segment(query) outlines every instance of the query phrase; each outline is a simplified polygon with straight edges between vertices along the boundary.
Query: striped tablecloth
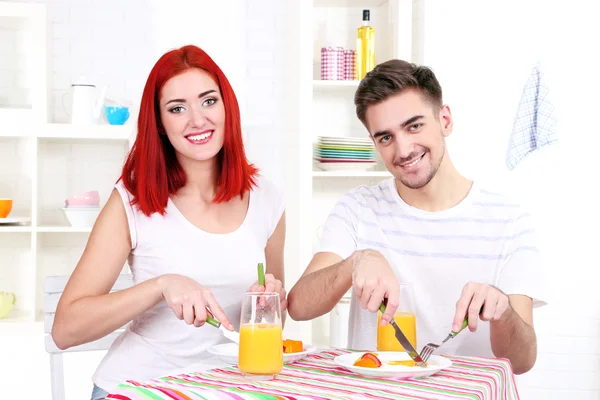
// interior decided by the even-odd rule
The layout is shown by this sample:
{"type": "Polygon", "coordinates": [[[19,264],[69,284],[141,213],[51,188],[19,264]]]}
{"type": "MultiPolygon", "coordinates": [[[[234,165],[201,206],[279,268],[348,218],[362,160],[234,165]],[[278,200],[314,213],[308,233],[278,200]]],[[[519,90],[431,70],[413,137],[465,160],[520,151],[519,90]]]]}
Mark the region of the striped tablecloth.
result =
{"type": "Polygon", "coordinates": [[[291,365],[287,365],[275,380],[263,382],[251,381],[244,378],[235,366],[198,373],[193,373],[164,377],[143,382],[129,381],[120,385],[106,398],[124,400],[175,399],[179,400],[198,399],[212,400],[217,399],[294,399],[298,400],[329,399],[417,399],[438,400],[442,399],[503,400],[519,399],[511,366],[507,360],[466,357],[450,357],[453,363],[451,367],[428,378],[415,380],[397,380],[368,378],[356,375],[335,364],[333,360],[336,356],[347,353],[348,350],[333,349],[313,354],[291,365]]]}

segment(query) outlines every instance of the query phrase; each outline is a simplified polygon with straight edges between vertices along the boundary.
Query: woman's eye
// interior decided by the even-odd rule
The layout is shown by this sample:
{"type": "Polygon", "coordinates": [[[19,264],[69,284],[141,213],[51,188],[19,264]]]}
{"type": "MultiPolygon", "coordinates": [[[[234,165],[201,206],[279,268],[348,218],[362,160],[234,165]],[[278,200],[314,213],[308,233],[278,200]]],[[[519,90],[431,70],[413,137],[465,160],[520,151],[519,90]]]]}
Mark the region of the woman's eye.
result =
{"type": "Polygon", "coordinates": [[[203,103],[203,106],[209,106],[215,104],[217,100],[214,98],[208,98],[210,99],[206,99],[203,103]]]}
{"type": "Polygon", "coordinates": [[[184,107],[180,106],[176,106],[176,107],[171,108],[169,111],[173,113],[180,113],[184,111],[185,110],[184,107]]]}

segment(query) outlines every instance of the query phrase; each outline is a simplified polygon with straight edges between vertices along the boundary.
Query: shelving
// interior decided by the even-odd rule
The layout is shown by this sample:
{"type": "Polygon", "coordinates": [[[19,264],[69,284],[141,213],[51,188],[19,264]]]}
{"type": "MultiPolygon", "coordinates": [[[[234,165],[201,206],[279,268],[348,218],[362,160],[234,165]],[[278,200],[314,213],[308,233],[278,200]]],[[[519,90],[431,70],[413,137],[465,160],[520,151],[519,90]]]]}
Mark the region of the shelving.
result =
{"type": "Polygon", "coordinates": [[[71,227],[60,209],[69,195],[95,189],[100,192],[101,206],[108,198],[121,169],[124,158],[134,137],[132,126],[70,126],[66,124],[39,124],[48,130],[29,131],[27,137],[0,137],[0,197],[14,198],[14,207],[9,217],[28,217],[31,222],[25,226],[19,225],[0,225],[0,291],[11,291],[17,293],[17,304],[6,317],[0,320],[0,331],[5,323],[35,322],[41,313],[42,283],[45,276],[55,274],[70,274],[85,246],[92,227],[71,227]]]}
{"type": "Polygon", "coordinates": [[[0,332],[4,332],[6,326],[34,323],[41,312],[42,284],[44,277],[50,274],[67,274],[72,271],[87,242],[91,227],[79,228],[70,227],[61,210],[67,197],[73,194],[93,190],[100,191],[101,206],[105,203],[120,172],[125,156],[135,137],[135,125],[132,120],[122,127],[105,124],[81,125],[53,123],[48,119],[47,50],[46,14],[44,5],[0,2],[0,40],[8,45],[3,47],[3,56],[0,60],[0,79],[3,83],[0,89],[0,198],[13,198],[13,208],[8,218],[27,218],[29,222],[25,225],[0,224],[0,291],[14,292],[17,296],[16,305],[6,317],[0,320],[0,332]]]}
{"type": "Polygon", "coordinates": [[[313,171],[313,177],[316,178],[364,178],[379,177],[383,177],[387,178],[393,176],[387,171],[313,171]]]}
{"type": "Polygon", "coordinates": [[[318,80],[313,80],[313,85],[315,89],[325,88],[351,88],[354,90],[357,88],[360,81],[356,80],[341,80],[337,81],[333,80],[318,80]]]}
{"type": "Polygon", "coordinates": [[[40,130],[35,135],[40,138],[71,139],[87,139],[110,140],[119,140],[128,141],[134,139],[134,132],[133,125],[121,125],[121,126],[105,124],[89,125],[83,125],[63,124],[54,123],[43,125],[40,130]]]}
{"type": "Polygon", "coordinates": [[[0,233],[25,233],[32,232],[33,228],[30,226],[22,226],[4,225],[0,225],[0,233]]]}
{"type": "Polygon", "coordinates": [[[92,231],[92,227],[82,227],[60,226],[39,226],[34,230],[41,233],[88,233],[92,231]]]}
{"type": "MultiPolygon", "coordinates": [[[[305,73],[311,77],[310,90],[301,106],[309,115],[304,116],[311,133],[302,137],[303,143],[300,147],[300,159],[312,159],[315,144],[319,136],[343,136],[366,138],[368,133],[362,123],[357,119],[353,99],[360,81],[330,81],[320,80],[321,47],[340,46],[347,49],[356,49],[357,28],[362,24],[362,9],[370,9],[371,24],[375,29],[375,58],[376,64],[395,58],[413,60],[413,54],[420,54],[422,43],[419,36],[421,19],[417,14],[422,0],[314,0],[311,14],[312,22],[312,37],[309,34],[311,58],[305,57],[303,66],[305,73]]],[[[312,216],[310,225],[306,227],[305,237],[312,236],[312,253],[317,249],[321,230],[328,215],[335,204],[345,192],[363,184],[374,185],[384,179],[388,179],[391,175],[379,161],[374,170],[362,171],[351,171],[347,170],[325,171],[318,170],[312,162],[303,164],[305,169],[311,168],[298,185],[303,188],[309,188],[312,197],[310,203],[304,210],[312,216]]],[[[324,316],[314,321],[312,327],[313,343],[328,345],[329,317],[324,316]]]]}
{"type": "Polygon", "coordinates": [[[332,7],[355,8],[363,8],[378,7],[383,5],[390,0],[314,0],[314,7],[332,7]]]}

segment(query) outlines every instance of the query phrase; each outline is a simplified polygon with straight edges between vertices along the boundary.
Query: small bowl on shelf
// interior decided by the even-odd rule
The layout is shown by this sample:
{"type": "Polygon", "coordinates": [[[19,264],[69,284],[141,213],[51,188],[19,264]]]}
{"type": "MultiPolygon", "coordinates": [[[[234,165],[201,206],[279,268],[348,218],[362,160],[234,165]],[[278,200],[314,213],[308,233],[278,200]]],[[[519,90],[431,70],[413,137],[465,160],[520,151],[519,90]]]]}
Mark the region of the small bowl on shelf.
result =
{"type": "Polygon", "coordinates": [[[8,315],[11,310],[15,304],[17,299],[15,294],[10,292],[1,292],[0,290],[0,319],[1,319],[8,315]]]}
{"type": "Polygon", "coordinates": [[[97,206],[71,206],[67,207],[61,208],[67,220],[72,227],[86,228],[93,226],[100,212],[101,208],[97,206]]]}
{"type": "Polygon", "coordinates": [[[124,125],[130,117],[130,112],[128,107],[118,106],[105,106],[104,109],[106,118],[109,124],[114,125],[124,125]]]}
{"type": "Polygon", "coordinates": [[[92,207],[99,207],[100,199],[98,191],[89,191],[79,194],[75,194],[66,199],[65,204],[66,207],[77,207],[81,206],[92,207]]]}
{"type": "Polygon", "coordinates": [[[5,198],[7,199],[0,199],[0,218],[7,218],[11,211],[13,206],[13,199],[9,199],[5,198]]]}

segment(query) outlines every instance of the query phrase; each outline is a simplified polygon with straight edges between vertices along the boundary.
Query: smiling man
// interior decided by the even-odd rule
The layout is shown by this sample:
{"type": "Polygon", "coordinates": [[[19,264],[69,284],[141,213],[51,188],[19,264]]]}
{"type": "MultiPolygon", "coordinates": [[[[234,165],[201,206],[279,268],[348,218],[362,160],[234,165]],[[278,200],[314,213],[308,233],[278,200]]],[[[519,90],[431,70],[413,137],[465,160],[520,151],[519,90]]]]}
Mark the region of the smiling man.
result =
{"type": "Polygon", "coordinates": [[[345,194],[333,209],[326,222],[320,247],[301,278],[288,294],[288,314],[296,320],[308,320],[327,313],[349,289],[353,288],[348,347],[372,351],[376,348],[377,310],[385,297],[388,301],[382,324],[388,323],[398,307],[399,282],[412,283],[416,306],[418,344],[439,343],[451,330],[459,330],[464,318],[468,316],[471,333],[465,332],[444,345],[443,354],[509,358],[517,375],[526,372],[536,363],[537,347],[532,315],[534,306],[541,305],[541,267],[531,217],[517,204],[503,195],[486,190],[463,176],[454,168],[444,141],[453,131],[453,121],[450,108],[442,103],[442,90],[433,72],[428,68],[397,60],[392,60],[379,65],[362,80],[355,96],[356,114],[367,129],[383,162],[394,177],[375,186],[361,186],[345,194]]]}

